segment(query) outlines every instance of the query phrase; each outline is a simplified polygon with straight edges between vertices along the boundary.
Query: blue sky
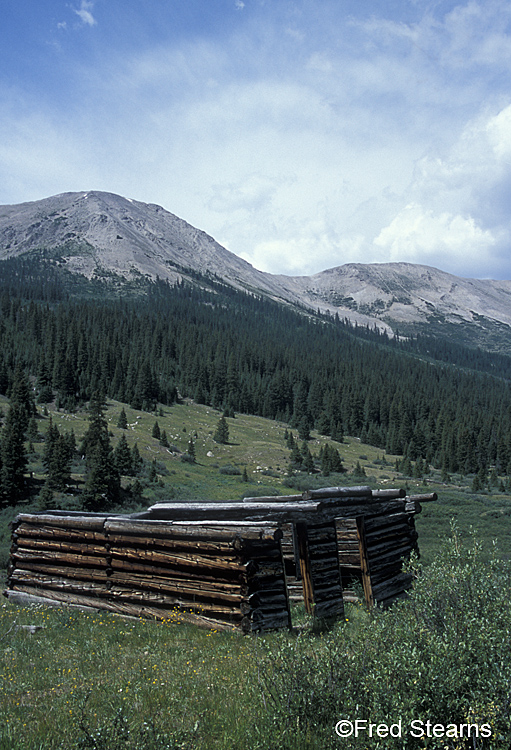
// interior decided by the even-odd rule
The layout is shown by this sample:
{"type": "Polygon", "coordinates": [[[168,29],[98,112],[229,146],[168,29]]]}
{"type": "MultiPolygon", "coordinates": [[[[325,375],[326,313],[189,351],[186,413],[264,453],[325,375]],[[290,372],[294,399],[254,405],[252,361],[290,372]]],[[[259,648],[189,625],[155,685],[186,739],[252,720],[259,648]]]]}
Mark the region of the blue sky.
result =
{"type": "Polygon", "coordinates": [[[511,279],[511,5],[508,0],[391,0],[384,3],[365,0],[167,0],[0,0],[0,204],[35,200],[65,191],[104,190],[160,205],[203,230],[261,270],[297,275],[314,273],[343,263],[404,261],[428,264],[462,276],[511,279]]]}

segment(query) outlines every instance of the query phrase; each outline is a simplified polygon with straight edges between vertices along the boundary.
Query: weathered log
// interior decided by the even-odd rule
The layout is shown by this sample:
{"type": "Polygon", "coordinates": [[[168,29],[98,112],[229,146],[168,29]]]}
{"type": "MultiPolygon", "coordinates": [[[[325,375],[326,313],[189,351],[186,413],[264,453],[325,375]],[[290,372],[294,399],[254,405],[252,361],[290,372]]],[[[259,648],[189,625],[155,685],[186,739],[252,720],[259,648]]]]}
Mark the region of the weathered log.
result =
{"type": "MultiPolygon", "coordinates": [[[[256,524],[245,521],[232,521],[220,520],[216,522],[206,518],[206,522],[189,520],[194,516],[190,504],[181,504],[181,509],[181,514],[188,519],[182,522],[165,519],[158,519],[130,521],[110,519],[105,522],[105,532],[109,535],[113,534],[158,537],[163,537],[169,539],[191,538],[198,541],[215,542],[213,541],[232,543],[237,540],[246,541],[279,541],[282,537],[282,531],[272,523],[261,522],[256,524]]],[[[211,503],[205,507],[212,507],[211,503]]]]}
{"type": "Polygon", "coordinates": [[[95,555],[105,557],[106,553],[106,546],[90,543],[85,543],[61,541],[56,541],[48,539],[39,539],[35,537],[18,537],[14,552],[20,549],[45,549],[49,551],[56,551],[74,554],[80,556],[95,555]]]}
{"type": "Polygon", "coordinates": [[[419,494],[407,496],[407,501],[418,501],[419,503],[436,501],[438,498],[436,491],[431,493],[419,494]]]}
{"type": "Polygon", "coordinates": [[[24,561],[17,566],[13,566],[13,572],[20,570],[32,571],[51,576],[87,581],[108,581],[109,569],[78,567],[69,567],[51,564],[51,565],[46,564],[44,560],[38,561],[24,561]]]}
{"type": "Polygon", "coordinates": [[[85,528],[75,529],[64,527],[54,527],[23,522],[17,526],[12,535],[14,539],[22,537],[24,538],[29,537],[56,539],[61,539],[71,542],[75,541],[84,542],[100,543],[105,542],[107,537],[103,532],[91,531],[85,528]]]}
{"type": "Polygon", "coordinates": [[[254,564],[248,563],[242,569],[234,568],[225,568],[224,570],[211,568],[185,568],[181,566],[162,566],[152,565],[126,560],[120,559],[112,560],[111,575],[115,575],[117,571],[137,572],[147,575],[158,575],[164,577],[204,580],[214,581],[215,580],[228,582],[242,581],[246,581],[249,573],[254,564]]]}
{"type": "Polygon", "coordinates": [[[179,554],[168,552],[140,548],[112,547],[110,551],[111,559],[111,565],[115,568],[119,559],[142,563],[147,563],[153,565],[159,565],[178,566],[184,568],[204,568],[210,570],[222,570],[229,569],[240,570],[244,568],[244,563],[236,559],[210,556],[195,554],[179,554]]]}
{"type": "Polygon", "coordinates": [[[64,596],[62,592],[46,592],[42,597],[38,590],[28,588],[24,590],[15,590],[6,592],[10,601],[32,601],[57,606],[73,606],[95,610],[100,609],[129,617],[144,618],[171,621],[192,623],[209,629],[214,628],[218,630],[235,630],[241,626],[241,619],[235,620],[231,623],[218,619],[206,617],[199,614],[171,609],[143,606],[127,603],[102,600],[91,597],[68,594],[64,596]]]}
{"type": "Polygon", "coordinates": [[[47,563],[74,565],[82,567],[102,567],[106,568],[110,563],[105,553],[104,557],[81,554],[81,555],[62,552],[45,549],[35,549],[19,547],[13,555],[14,562],[35,562],[39,561],[47,563]]]}
{"type": "Polygon", "coordinates": [[[372,494],[371,488],[367,486],[355,486],[351,487],[335,487],[323,488],[315,490],[309,490],[303,493],[302,498],[307,500],[311,499],[326,498],[357,498],[364,497],[371,498],[372,494]]]}
{"type": "Polygon", "coordinates": [[[106,519],[109,515],[94,514],[88,515],[84,514],[76,515],[70,515],[61,511],[59,515],[53,515],[49,513],[33,514],[20,513],[16,518],[20,522],[26,522],[35,525],[53,526],[57,527],[73,529],[85,529],[91,531],[102,531],[106,519]]]}
{"type": "Polygon", "coordinates": [[[406,497],[406,492],[404,488],[398,489],[392,489],[381,489],[373,490],[371,494],[373,498],[402,498],[406,497]]]}

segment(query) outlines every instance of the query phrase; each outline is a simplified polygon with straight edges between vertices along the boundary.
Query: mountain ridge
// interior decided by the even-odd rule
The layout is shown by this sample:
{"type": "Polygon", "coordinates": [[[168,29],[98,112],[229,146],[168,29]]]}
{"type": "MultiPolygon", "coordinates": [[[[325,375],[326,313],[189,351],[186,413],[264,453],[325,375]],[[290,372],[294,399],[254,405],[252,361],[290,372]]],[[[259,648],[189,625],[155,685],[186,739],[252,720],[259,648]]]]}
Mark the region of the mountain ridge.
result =
{"type": "Polygon", "coordinates": [[[279,302],[337,315],[358,325],[376,326],[392,335],[398,330],[405,335],[425,328],[451,336],[462,333],[474,343],[495,350],[511,347],[511,281],[465,279],[428,266],[401,262],[374,264],[350,263],[327,269],[311,276],[275,275],[260,271],[219,244],[214,238],[159,206],[101,191],[81,191],[64,193],[28,203],[0,206],[0,261],[43,250],[52,252],[57,263],[72,273],[82,275],[89,279],[113,275],[126,280],[138,278],[159,278],[175,282],[186,276],[186,269],[217,276],[235,288],[266,295],[279,302]]]}

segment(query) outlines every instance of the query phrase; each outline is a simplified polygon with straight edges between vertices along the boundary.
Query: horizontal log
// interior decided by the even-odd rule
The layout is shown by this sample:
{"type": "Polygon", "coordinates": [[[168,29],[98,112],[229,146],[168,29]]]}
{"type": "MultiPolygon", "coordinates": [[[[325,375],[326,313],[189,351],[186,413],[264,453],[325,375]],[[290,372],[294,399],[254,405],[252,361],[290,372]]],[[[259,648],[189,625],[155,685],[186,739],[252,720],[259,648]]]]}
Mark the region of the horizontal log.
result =
{"type": "Polygon", "coordinates": [[[392,513],[384,516],[370,517],[365,517],[365,530],[367,534],[377,529],[383,529],[388,526],[399,525],[407,525],[414,526],[414,519],[413,514],[403,512],[401,513],[392,513]]]}
{"type": "Polygon", "coordinates": [[[171,566],[165,567],[141,562],[119,559],[112,560],[111,575],[114,575],[116,571],[123,571],[140,573],[146,575],[159,575],[163,577],[168,577],[185,579],[210,580],[220,580],[228,583],[237,581],[244,582],[248,580],[250,570],[252,566],[248,564],[240,569],[228,568],[223,570],[219,569],[205,568],[186,568],[182,566],[171,566]]]}
{"type": "Polygon", "coordinates": [[[15,520],[21,523],[25,522],[34,525],[40,525],[74,529],[85,529],[91,531],[102,531],[107,515],[95,514],[88,515],[84,514],[77,515],[65,514],[53,515],[49,513],[33,514],[20,513],[15,520]]]}
{"type": "Polygon", "coordinates": [[[314,608],[313,614],[315,619],[337,618],[343,616],[344,612],[344,603],[342,598],[336,601],[333,601],[317,604],[314,608]]]}
{"type": "Polygon", "coordinates": [[[107,581],[109,576],[109,570],[105,569],[80,567],[73,567],[48,564],[42,559],[37,561],[25,561],[14,567],[12,574],[22,570],[37,572],[51,576],[86,581],[107,581]]]}
{"type": "Polygon", "coordinates": [[[269,614],[265,616],[261,615],[254,620],[248,615],[243,619],[240,625],[241,631],[247,634],[251,632],[262,632],[279,629],[291,627],[291,623],[289,615],[286,613],[281,613],[279,614],[269,614]]]}
{"type": "Polygon", "coordinates": [[[369,556],[369,564],[372,572],[378,567],[390,564],[392,562],[404,559],[408,559],[413,549],[416,549],[416,545],[408,545],[374,556],[369,556]]]}
{"type": "Polygon", "coordinates": [[[149,591],[112,588],[109,592],[109,601],[118,602],[131,602],[146,605],[157,605],[165,608],[202,614],[224,620],[233,617],[241,618],[240,602],[234,603],[219,599],[211,602],[205,601],[195,601],[177,596],[149,591]]]}
{"type": "Polygon", "coordinates": [[[402,535],[393,539],[377,539],[373,540],[367,546],[368,553],[371,557],[373,559],[381,554],[385,554],[387,551],[390,555],[395,550],[404,547],[408,547],[411,549],[416,548],[418,536],[417,532],[413,532],[406,535],[402,535]]]}
{"type": "Polygon", "coordinates": [[[27,561],[43,561],[48,563],[74,565],[82,567],[96,567],[105,568],[109,566],[109,561],[106,555],[102,557],[82,554],[75,554],[43,549],[34,549],[18,547],[12,557],[16,564],[27,561]]]}
{"type": "MultiPolygon", "coordinates": [[[[177,539],[190,537],[195,540],[236,542],[236,540],[247,541],[279,541],[282,537],[282,531],[271,523],[254,523],[240,520],[229,523],[225,520],[215,522],[210,519],[206,521],[193,521],[189,519],[184,522],[175,521],[166,519],[158,519],[130,521],[109,519],[105,524],[105,533],[113,534],[161,537],[172,539],[177,539]]],[[[185,511],[183,515],[188,516],[194,515],[189,511],[185,511]]],[[[192,504],[182,504],[178,507],[185,508],[192,504]]]]}
{"type": "Polygon", "coordinates": [[[135,535],[121,534],[112,534],[108,533],[108,544],[118,547],[141,547],[147,549],[187,551],[195,551],[201,553],[207,553],[212,552],[227,557],[238,557],[239,551],[234,548],[233,542],[229,541],[212,541],[201,539],[195,539],[187,538],[185,539],[135,535]]]}
{"type": "Polygon", "coordinates": [[[392,489],[381,489],[373,490],[371,494],[373,498],[402,498],[406,497],[406,491],[404,488],[396,489],[392,489]]]}
{"type": "Polygon", "coordinates": [[[71,542],[78,541],[97,543],[105,543],[107,538],[103,532],[93,531],[84,528],[76,529],[72,529],[64,527],[54,527],[41,524],[33,524],[24,522],[19,524],[13,533],[13,538],[28,537],[45,538],[58,540],[61,539],[71,542]]]}
{"type": "Polygon", "coordinates": [[[386,540],[391,544],[395,544],[395,541],[401,537],[406,536],[412,536],[417,533],[414,527],[406,524],[400,524],[398,525],[390,526],[383,529],[375,529],[365,536],[368,544],[376,544],[386,540]]]}
{"type": "Polygon", "coordinates": [[[48,539],[40,539],[33,537],[18,537],[15,552],[20,548],[27,549],[45,549],[51,551],[57,551],[74,554],[80,556],[95,555],[105,557],[107,552],[105,545],[99,545],[91,542],[87,543],[71,542],[48,539]]]}
{"type": "Polygon", "coordinates": [[[273,496],[261,496],[247,497],[243,499],[242,503],[271,503],[300,502],[304,500],[303,493],[298,494],[285,495],[273,496]]]}
{"type": "Polygon", "coordinates": [[[406,496],[407,501],[416,501],[420,503],[427,502],[432,502],[437,500],[438,496],[436,492],[420,494],[406,496]]]}
{"type": "Polygon", "coordinates": [[[315,490],[309,490],[303,493],[303,499],[332,498],[353,498],[366,497],[371,498],[372,494],[372,489],[368,486],[355,486],[351,487],[334,487],[322,488],[315,490]]]}
{"type": "Polygon", "coordinates": [[[77,593],[84,592],[97,595],[108,595],[108,590],[105,585],[106,581],[101,583],[90,581],[82,581],[53,576],[37,571],[32,571],[17,569],[13,574],[10,580],[10,586],[17,584],[24,584],[42,588],[49,588],[77,593]]]}
{"type": "Polygon", "coordinates": [[[95,610],[103,610],[130,617],[186,622],[210,629],[214,628],[218,630],[235,630],[241,626],[241,618],[230,623],[227,621],[204,616],[200,614],[187,612],[177,612],[173,609],[169,609],[137,605],[126,603],[95,599],[91,597],[67,594],[47,591],[42,597],[38,590],[27,587],[23,589],[14,589],[7,592],[7,598],[12,601],[36,601],[47,605],[62,606],[72,606],[95,610]]]}
{"type": "Polygon", "coordinates": [[[141,563],[147,563],[151,565],[159,565],[178,566],[184,568],[203,568],[207,570],[223,570],[230,569],[235,571],[244,569],[247,563],[243,563],[236,558],[230,558],[201,555],[195,553],[185,554],[179,554],[151,549],[118,547],[112,547],[110,551],[112,568],[116,568],[116,561],[120,559],[141,563]]]}
{"type": "Polygon", "coordinates": [[[373,585],[373,595],[377,600],[380,596],[385,598],[390,590],[394,593],[398,590],[405,590],[410,587],[413,579],[412,575],[401,572],[381,583],[373,585]]]}
{"type": "Polygon", "coordinates": [[[250,589],[246,583],[229,583],[214,581],[203,581],[198,579],[170,578],[153,575],[149,576],[121,571],[115,571],[109,578],[109,583],[113,586],[121,586],[152,590],[168,591],[192,597],[197,596],[211,597],[215,596],[228,597],[232,601],[240,601],[249,595],[250,589]]]}

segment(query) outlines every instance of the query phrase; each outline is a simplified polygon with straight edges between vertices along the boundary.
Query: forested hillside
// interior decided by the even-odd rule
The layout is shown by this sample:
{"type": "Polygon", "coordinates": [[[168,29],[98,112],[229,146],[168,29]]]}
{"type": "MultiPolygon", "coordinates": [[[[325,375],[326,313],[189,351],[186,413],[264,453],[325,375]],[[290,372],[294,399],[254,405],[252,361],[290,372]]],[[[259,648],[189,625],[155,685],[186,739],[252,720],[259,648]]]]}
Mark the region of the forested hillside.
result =
{"type": "Polygon", "coordinates": [[[410,340],[389,340],[386,336],[364,328],[355,329],[337,319],[302,314],[259,297],[237,292],[214,279],[197,277],[197,283],[172,286],[162,281],[147,285],[146,293],[107,299],[108,283],[83,281],[82,292],[90,298],[80,298],[56,269],[50,274],[26,263],[9,261],[4,266],[0,288],[0,394],[9,394],[17,363],[33,378],[36,398],[40,404],[57,397],[59,406],[71,410],[97,392],[140,408],[153,409],[157,403],[171,404],[179,397],[188,397],[226,411],[250,413],[290,423],[304,438],[311,427],[336,439],[347,433],[392,453],[425,460],[448,471],[478,472],[495,465],[500,475],[511,473],[511,399],[509,389],[511,359],[423,337],[410,340]]]}

